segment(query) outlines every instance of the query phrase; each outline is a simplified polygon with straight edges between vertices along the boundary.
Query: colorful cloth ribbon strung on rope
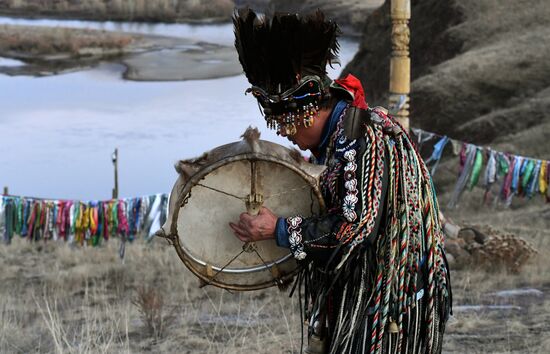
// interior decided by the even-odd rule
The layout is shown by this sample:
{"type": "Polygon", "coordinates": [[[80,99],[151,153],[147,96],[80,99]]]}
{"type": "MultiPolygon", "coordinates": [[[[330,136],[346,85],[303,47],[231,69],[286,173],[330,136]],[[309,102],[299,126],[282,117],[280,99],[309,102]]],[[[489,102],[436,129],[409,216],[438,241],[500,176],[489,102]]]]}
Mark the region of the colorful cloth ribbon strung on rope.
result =
{"type": "Polygon", "coordinates": [[[497,170],[497,155],[494,151],[490,150],[488,154],[489,155],[486,166],[484,178],[484,185],[486,189],[490,188],[490,186],[496,182],[498,177],[497,170]]]}
{"type": "Polygon", "coordinates": [[[548,168],[550,165],[547,161],[542,161],[540,173],[539,178],[539,190],[541,194],[547,194],[548,188],[548,178],[550,174],[548,172],[548,168]]]}
{"type": "Polygon", "coordinates": [[[417,148],[420,150],[422,148],[423,144],[427,142],[435,137],[435,134],[430,132],[426,132],[420,129],[412,128],[411,129],[417,137],[417,148]]]}
{"type": "Polygon", "coordinates": [[[64,240],[75,244],[96,246],[100,244],[102,239],[107,240],[111,237],[120,237],[123,242],[134,240],[138,234],[143,234],[147,240],[151,240],[151,235],[166,221],[168,198],[166,194],[158,194],[153,196],[103,201],[81,201],[51,200],[14,196],[1,196],[0,201],[0,236],[5,243],[9,243],[16,234],[31,241],[46,240],[64,240]]]}
{"type": "Polygon", "coordinates": [[[468,187],[470,191],[472,190],[474,186],[476,186],[479,180],[479,177],[481,173],[483,162],[482,150],[480,148],[476,148],[476,152],[469,183],[468,187]]]}
{"type": "Polygon", "coordinates": [[[542,161],[537,161],[534,168],[526,189],[527,190],[526,194],[529,199],[531,199],[538,189],[540,171],[542,163],[542,161]]]}
{"type": "Polygon", "coordinates": [[[490,199],[492,186],[498,179],[498,173],[497,154],[494,150],[488,150],[488,157],[484,177],[484,182],[483,184],[485,188],[484,199],[484,203],[488,203],[490,199]]]}
{"type": "Polygon", "coordinates": [[[497,181],[502,180],[499,194],[495,193],[495,204],[499,197],[506,205],[510,205],[514,196],[531,198],[538,193],[546,197],[546,201],[550,203],[550,191],[548,187],[550,183],[550,165],[549,161],[508,154],[491,149],[466,143],[420,129],[411,129],[417,138],[417,142],[419,146],[434,137],[440,138],[433,148],[431,156],[426,160],[426,164],[433,164],[431,173],[434,174],[439,163],[445,146],[451,142],[454,155],[459,155],[459,175],[448,207],[455,207],[463,191],[467,187],[470,191],[477,185],[485,162],[485,171],[483,177],[483,185],[485,189],[484,199],[487,204],[493,191],[493,186],[497,181]]]}
{"type": "Polygon", "coordinates": [[[460,172],[459,177],[452,195],[451,199],[448,204],[448,208],[454,208],[457,204],[460,197],[467,183],[475,161],[476,155],[477,150],[475,146],[470,144],[464,144],[462,150],[460,154],[461,157],[460,162],[460,172]]]}
{"type": "Polygon", "coordinates": [[[434,175],[441,159],[442,154],[445,147],[449,141],[449,138],[446,136],[444,136],[434,145],[434,149],[432,153],[432,154],[428,160],[426,160],[426,164],[428,165],[433,163],[432,169],[431,170],[431,174],[434,175]]]}

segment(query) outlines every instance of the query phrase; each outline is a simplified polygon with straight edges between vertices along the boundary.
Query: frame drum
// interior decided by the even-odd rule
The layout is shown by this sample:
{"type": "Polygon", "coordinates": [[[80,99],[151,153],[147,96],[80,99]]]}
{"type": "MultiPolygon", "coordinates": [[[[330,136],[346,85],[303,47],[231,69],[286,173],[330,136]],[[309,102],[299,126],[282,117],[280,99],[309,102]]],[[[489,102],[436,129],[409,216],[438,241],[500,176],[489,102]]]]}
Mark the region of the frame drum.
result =
{"type": "Polygon", "coordinates": [[[254,290],[277,285],[282,286],[290,281],[298,266],[288,249],[277,246],[274,239],[251,243],[244,243],[235,236],[228,223],[238,221],[241,212],[256,214],[262,206],[269,208],[277,215],[285,217],[298,214],[306,217],[320,214],[325,207],[319,188],[319,176],[325,168],[307,163],[299,152],[271,142],[259,140],[259,131],[249,128],[243,135],[244,140],[219,147],[196,159],[178,162],[176,168],[180,175],[171,193],[168,220],[157,235],[168,239],[185,265],[205,284],[231,290],[254,290]]]}

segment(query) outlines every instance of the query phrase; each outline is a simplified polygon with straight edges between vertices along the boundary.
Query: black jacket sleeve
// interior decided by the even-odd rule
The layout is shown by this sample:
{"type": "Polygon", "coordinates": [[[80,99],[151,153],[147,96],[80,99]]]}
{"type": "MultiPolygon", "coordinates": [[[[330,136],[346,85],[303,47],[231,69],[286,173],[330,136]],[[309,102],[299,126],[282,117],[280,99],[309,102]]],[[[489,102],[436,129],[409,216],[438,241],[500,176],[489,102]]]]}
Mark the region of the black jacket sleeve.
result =
{"type": "Polygon", "coordinates": [[[383,213],[383,208],[388,182],[388,167],[385,143],[380,131],[377,136],[376,129],[369,127],[366,136],[352,140],[342,137],[336,141],[333,157],[339,165],[339,169],[333,172],[333,177],[324,174],[322,184],[332,184],[331,192],[336,194],[337,198],[331,198],[332,204],[327,201],[327,213],[323,215],[305,218],[298,215],[286,218],[286,229],[291,250],[297,260],[309,259],[324,262],[328,260],[335,250],[339,249],[340,245],[348,244],[358,237],[364,238],[368,241],[373,239],[377,235],[383,213]]]}

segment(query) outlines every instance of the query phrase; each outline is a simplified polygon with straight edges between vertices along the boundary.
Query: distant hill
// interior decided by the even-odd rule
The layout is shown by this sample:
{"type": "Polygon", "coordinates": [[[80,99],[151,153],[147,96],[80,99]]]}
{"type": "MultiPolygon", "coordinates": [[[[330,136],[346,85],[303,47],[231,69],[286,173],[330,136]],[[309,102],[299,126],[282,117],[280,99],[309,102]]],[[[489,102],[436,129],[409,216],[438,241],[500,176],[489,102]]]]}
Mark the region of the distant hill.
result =
{"type": "Polygon", "coordinates": [[[383,0],[306,0],[302,1],[288,0],[236,0],[235,4],[239,7],[248,5],[253,9],[259,12],[271,13],[275,11],[284,12],[311,13],[321,8],[327,16],[337,22],[343,30],[343,34],[347,36],[360,36],[364,21],[372,11],[382,4],[383,0]]]}

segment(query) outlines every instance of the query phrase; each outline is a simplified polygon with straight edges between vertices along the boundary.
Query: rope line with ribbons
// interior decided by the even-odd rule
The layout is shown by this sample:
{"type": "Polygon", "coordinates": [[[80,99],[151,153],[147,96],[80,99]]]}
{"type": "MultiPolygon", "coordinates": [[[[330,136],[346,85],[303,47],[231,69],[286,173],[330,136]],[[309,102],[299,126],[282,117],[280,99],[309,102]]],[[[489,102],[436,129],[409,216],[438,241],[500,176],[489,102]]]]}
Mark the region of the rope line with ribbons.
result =
{"type": "Polygon", "coordinates": [[[138,235],[142,235],[148,241],[166,220],[168,199],[167,193],[147,196],[99,201],[95,200],[87,201],[51,199],[6,195],[0,196],[0,238],[9,245],[15,234],[32,241],[47,240],[64,240],[76,244],[92,246],[96,246],[112,237],[118,237],[123,241],[120,251],[121,259],[124,255],[124,241],[133,241],[138,235]]]}
{"type": "Polygon", "coordinates": [[[450,141],[453,154],[459,156],[459,174],[451,198],[447,206],[452,209],[456,207],[464,189],[471,190],[479,184],[479,179],[484,180],[482,185],[485,190],[484,199],[485,203],[491,203],[496,204],[500,201],[509,207],[514,196],[526,197],[530,199],[538,193],[545,197],[548,203],[550,200],[550,161],[498,151],[489,147],[479,146],[413,127],[412,132],[417,138],[417,142],[419,146],[434,138],[438,139],[433,148],[431,156],[426,160],[426,164],[431,167],[431,172],[434,176],[445,148],[450,141]],[[496,188],[500,180],[500,188],[496,188]]]}

